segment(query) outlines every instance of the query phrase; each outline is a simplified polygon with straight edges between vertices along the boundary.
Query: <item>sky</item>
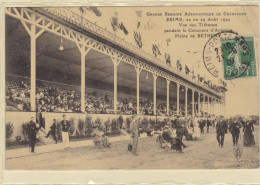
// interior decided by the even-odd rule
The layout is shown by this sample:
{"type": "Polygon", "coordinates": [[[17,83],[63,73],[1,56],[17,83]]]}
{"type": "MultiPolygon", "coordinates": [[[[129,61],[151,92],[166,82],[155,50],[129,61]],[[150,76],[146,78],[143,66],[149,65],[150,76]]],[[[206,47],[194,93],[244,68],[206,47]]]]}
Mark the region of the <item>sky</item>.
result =
{"type": "MultiPolygon", "coordinates": [[[[256,56],[256,63],[257,69],[259,69],[258,58],[258,53],[259,49],[258,44],[258,35],[259,31],[258,16],[258,7],[254,6],[249,7],[243,6],[228,6],[186,7],[97,7],[101,13],[101,17],[97,16],[92,12],[87,10],[82,15],[77,7],[70,8],[71,10],[103,28],[107,30],[135,46],[137,46],[134,39],[134,30],[141,33],[143,46],[142,51],[152,54],[152,44],[159,44],[162,55],[156,57],[164,61],[164,53],[170,53],[172,65],[176,67],[176,61],[180,60],[183,66],[187,65],[190,70],[194,70],[196,74],[200,74],[217,85],[220,78],[224,80],[223,68],[222,63],[217,63],[216,66],[221,72],[217,78],[210,74],[204,65],[203,58],[203,50],[205,45],[210,38],[182,38],[176,37],[176,33],[170,32],[165,33],[165,30],[192,29],[206,29],[211,30],[211,28],[224,29],[232,30],[243,36],[251,36],[255,38],[256,56]],[[117,16],[119,23],[123,23],[128,32],[127,36],[122,30],[113,31],[111,24],[111,17],[117,16]],[[185,13],[214,13],[214,16],[184,16],[185,13]],[[165,16],[165,12],[182,14],[182,16],[165,16]],[[245,13],[245,15],[234,16],[227,16],[228,13],[245,13]],[[167,18],[181,18],[184,20],[170,21],[166,21],[167,18]],[[214,24],[218,26],[199,26],[199,23],[214,24]],[[140,27],[137,29],[137,22],[140,22],[140,27]],[[167,45],[166,39],[172,40],[167,45]],[[216,16],[217,12],[222,15],[216,16]],[[136,11],[140,12],[138,17],[136,11]],[[189,24],[196,24],[196,27],[189,24]],[[188,24],[184,28],[183,24],[188,24]],[[217,20],[212,19],[217,17],[217,20]],[[198,21],[194,20],[192,19],[198,19],[198,21]],[[202,19],[205,19],[204,23],[202,19]]],[[[237,115],[235,114],[245,115],[258,114],[259,106],[259,81],[258,77],[244,78],[238,78],[231,81],[225,80],[227,84],[226,101],[226,115],[237,115]]],[[[192,34],[196,34],[196,32],[188,32],[188,37],[192,34]]],[[[214,34],[218,32],[214,31],[209,33],[214,34]]]]}

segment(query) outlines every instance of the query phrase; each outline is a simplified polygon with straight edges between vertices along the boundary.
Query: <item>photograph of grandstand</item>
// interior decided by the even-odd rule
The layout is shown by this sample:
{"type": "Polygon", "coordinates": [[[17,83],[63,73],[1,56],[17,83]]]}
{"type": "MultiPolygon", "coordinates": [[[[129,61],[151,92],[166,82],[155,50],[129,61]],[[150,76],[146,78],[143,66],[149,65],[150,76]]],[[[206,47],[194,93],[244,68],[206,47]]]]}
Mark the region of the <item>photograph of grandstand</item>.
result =
{"type": "MultiPolygon", "coordinates": [[[[225,81],[222,62],[215,63],[219,75],[212,75],[208,65],[203,57],[210,39],[225,33],[219,30],[233,30],[227,32],[231,37],[239,35],[246,36],[253,34],[255,43],[256,73],[258,72],[258,46],[259,24],[257,7],[238,6],[234,9],[238,12],[246,11],[247,19],[241,15],[232,16],[224,15],[229,8],[215,7],[114,7],[83,6],[79,7],[5,7],[5,132],[6,136],[5,153],[5,164],[7,170],[54,170],[121,169],[216,169],[259,168],[259,157],[258,76],[250,78],[240,78],[225,81]],[[200,23],[203,19],[211,21],[207,14],[216,16],[222,14],[212,24],[200,23]],[[224,22],[227,18],[231,22],[224,22]],[[250,26],[241,28],[245,24],[250,26]]],[[[218,47],[209,52],[218,53],[218,47]]]]}

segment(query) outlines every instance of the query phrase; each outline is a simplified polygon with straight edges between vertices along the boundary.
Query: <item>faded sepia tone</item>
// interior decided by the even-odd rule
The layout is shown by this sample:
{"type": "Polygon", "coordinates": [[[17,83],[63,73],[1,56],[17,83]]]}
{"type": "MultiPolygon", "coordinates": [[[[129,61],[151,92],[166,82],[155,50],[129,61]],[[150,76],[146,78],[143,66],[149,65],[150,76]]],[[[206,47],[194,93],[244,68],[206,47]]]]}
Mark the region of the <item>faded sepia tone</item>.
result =
{"type": "Polygon", "coordinates": [[[101,169],[252,169],[259,168],[259,70],[259,10],[257,6],[178,6],[174,7],[87,7],[5,8],[5,85],[6,169],[11,170],[78,170],[101,169]],[[246,37],[253,38],[254,46],[249,49],[254,52],[255,76],[241,77],[225,80],[221,47],[221,39],[242,39],[246,37]],[[222,122],[226,132],[220,133],[222,122]],[[224,142],[215,138],[225,136],[224,142]],[[170,133],[167,141],[163,133],[170,133]]]}

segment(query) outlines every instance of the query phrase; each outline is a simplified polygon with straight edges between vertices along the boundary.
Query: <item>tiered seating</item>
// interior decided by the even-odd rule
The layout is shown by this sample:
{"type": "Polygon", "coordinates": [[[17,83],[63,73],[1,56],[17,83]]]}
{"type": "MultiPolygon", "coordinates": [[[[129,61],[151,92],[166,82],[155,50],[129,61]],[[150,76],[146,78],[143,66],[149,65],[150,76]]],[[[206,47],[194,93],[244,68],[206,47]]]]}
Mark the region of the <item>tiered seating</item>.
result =
{"type": "MultiPolygon", "coordinates": [[[[54,85],[50,82],[40,83],[38,80],[36,91],[36,96],[37,110],[44,112],[81,112],[81,97],[78,88],[73,88],[74,90],[65,84],[54,85]]],[[[30,111],[30,89],[29,80],[21,78],[20,79],[16,77],[17,78],[11,79],[7,79],[6,84],[6,98],[7,106],[10,106],[18,110],[25,111],[30,111]]],[[[85,96],[85,109],[87,113],[96,114],[110,114],[114,113],[113,91],[111,92],[95,89],[87,89],[85,96]]],[[[136,113],[136,97],[132,95],[120,94],[119,92],[118,97],[118,104],[117,106],[119,114],[131,115],[136,113]]],[[[145,115],[153,115],[153,102],[152,98],[146,98],[140,97],[140,114],[145,115]]],[[[157,115],[161,116],[165,116],[167,112],[166,107],[166,102],[159,99],[157,102],[157,115]]],[[[177,108],[176,104],[170,104],[170,116],[176,113],[177,108]]],[[[180,114],[184,114],[185,110],[184,105],[180,104],[180,114]]],[[[191,107],[189,107],[189,115],[191,111],[191,107]]]]}
{"type": "Polygon", "coordinates": [[[30,88],[29,83],[26,83],[28,82],[22,80],[18,81],[14,80],[7,80],[6,83],[6,93],[5,91],[6,99],[6,106],[9,106],[15,108],[14,110],[27,111],[31,110],[29,109],[30,105],[29,106],[30,88]]]}

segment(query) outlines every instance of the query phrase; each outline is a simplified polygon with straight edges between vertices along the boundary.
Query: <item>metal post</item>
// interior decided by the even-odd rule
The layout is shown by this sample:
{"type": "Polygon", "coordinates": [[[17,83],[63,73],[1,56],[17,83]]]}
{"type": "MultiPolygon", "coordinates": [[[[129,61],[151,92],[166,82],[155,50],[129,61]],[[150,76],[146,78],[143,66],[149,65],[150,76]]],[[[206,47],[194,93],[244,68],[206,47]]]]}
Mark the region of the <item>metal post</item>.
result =
{"type": "Polygon", "coordinates": [[[212,114],[215,115],[215,109],[214,111],[215,107],[215,99],[213,97],[212,102],[212,114]]]}
{"type": "Polygon", "coordinates": [[[87,51],[86,48],[83,44],[80,44],[76,43],[81,54],[81,112],[85,113],[85,58],[88,53],[89,52],[91,48],[87,48],[87,51]]]}
{"type": "Polygon", "coordinates": [[[177,83],[177,116],[179,113],[179,91],[180,85],[181,84],[177,83]]]}
{"type": "Polygon", "coordinates": [[[167,114],[169,117],[169,92],[170,80],[166,79],[167,85],[167,114]]]}
{"type": "Polygon", "coordinates": [[[222,108],[222,101],[220,101],[220,114],[223,115],[222,108]]]}
{"type": "Polygon", "coordinates": [[[156,83],[158,75],[154,74],[153,75],[154,82],[153,85],[154,83],[153,88],[153,115],[156,115],[157,111],[156,110],[156,100],[157,102],[156,97],[156,83]]]}
{"type": "Polygon", "coordinates": [[[36,30],[36,26],[34,25],[36,18],[34,14],[32,14],[30,18],[30,25],[29,25],[23,21],[21,21],[22,25],[23,25],[27,32],[30,36],[30,56],[30,68],[31,66],[30,73],[30,80],[31,88],[30,95],[31,111],[36,111],[36,40],[44,31],[44,29],[42,29],[37,32],[36,30]]]}
{"type": "MultiPolygon", "coordinates": [[[[31,68],[31,80],[30,78],[31,84],[30,100],[31,104],[31,111],[36,111],[36,80],[36,41],[35,34],[32,34],[31,37],[31,68]]],[[[31,28],[31,33],[35,33],[35,25],[32,25],[31,28]]]]}
{"type": "Polygon", "coordinates": [[[185,89],[185,114],[186,118],[188,115],[188,111],[187,107],[188,101],[187,96],[188,92],[188,88],[186,86],[185,89]]]}
{"type": "Polygon", "coordinates": [[[192,88],[192,117],[194,117],[194,103],[195,105],[194,100],[194,94],[195,92],[192,88]]]}
{"type": "Polygon", "coordinates": [[[210,97],[208,96],[207,111],[208,116],[210,113],[210,106],[209,101],[210,97]]]}
{"type": "Polygon", "coordinates": [[[200,92],[198,92],[198,114],[200,117],[200,92]]]}
{"type": "Polygon", "coordinates": [[[203,117],[205,117],[205,94],[203,94],[203,117]]]}
{"type": "Polygon", "coordinates": [[[140,82],[140,74],[142,70],[141,68],[135,67],[137,76],[137,115],[141,114],[140,113],[140,84],[139,86],[140,82]]]}
{"type": "Polygon", "coordinates": [[[117,111],[117,68],[119,64],[121,61],[119,59],[112,57],[111,56],[114,67],[114,112],[116,115],[117,111]]]}
{"type": "Polygon", "coordinates": [[[85,56],[81,51],[81,112],[85,112],[85,56]]]}

